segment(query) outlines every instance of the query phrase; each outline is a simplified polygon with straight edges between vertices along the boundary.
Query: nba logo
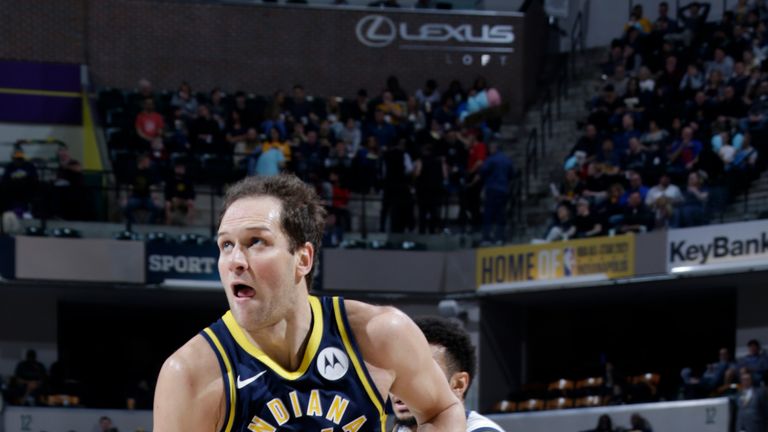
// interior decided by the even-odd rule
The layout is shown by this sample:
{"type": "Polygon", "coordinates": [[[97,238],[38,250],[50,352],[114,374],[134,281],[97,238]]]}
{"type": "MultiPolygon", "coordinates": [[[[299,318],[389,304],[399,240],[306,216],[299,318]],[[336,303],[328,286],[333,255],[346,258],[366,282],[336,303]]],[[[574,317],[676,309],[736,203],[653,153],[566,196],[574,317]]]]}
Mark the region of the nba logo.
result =
{"type": "Polygon", "coordinates": [[[574,276],[575,272],[575,256],[574,249],[570,247],[564,249],[563,258],[564,277],[574,276]]]}

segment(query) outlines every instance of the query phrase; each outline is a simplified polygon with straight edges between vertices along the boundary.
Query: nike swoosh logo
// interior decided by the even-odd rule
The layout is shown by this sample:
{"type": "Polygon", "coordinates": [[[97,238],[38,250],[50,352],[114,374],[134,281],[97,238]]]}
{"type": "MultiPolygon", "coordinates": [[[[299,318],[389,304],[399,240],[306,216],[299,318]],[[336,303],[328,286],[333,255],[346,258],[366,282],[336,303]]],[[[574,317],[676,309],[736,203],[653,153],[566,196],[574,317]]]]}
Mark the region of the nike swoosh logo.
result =
{"type": "Polygon", "coordinates": [[[252,377],[245,380],[241,380],[239,375],[238,375],[236,384],[237,388],[237,389],[241,389],[248,385],[256,380],[265,373],[268,372],[265,370],[252,377]]]}

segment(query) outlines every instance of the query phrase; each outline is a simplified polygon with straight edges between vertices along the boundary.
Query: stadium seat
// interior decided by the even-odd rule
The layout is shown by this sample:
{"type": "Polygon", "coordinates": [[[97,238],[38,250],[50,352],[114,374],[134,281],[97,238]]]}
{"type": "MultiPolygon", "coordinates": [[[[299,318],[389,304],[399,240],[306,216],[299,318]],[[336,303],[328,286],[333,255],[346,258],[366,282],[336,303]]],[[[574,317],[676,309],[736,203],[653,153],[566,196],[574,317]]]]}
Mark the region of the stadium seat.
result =
{"type": "Polygon", "coordinates": [[[518,412],[533,411],[541,411],[545,409],[544,401],[540,399],[527,399],[529,400],[522,401],[517,404],[518,412]]]}
{"type": "Polygon", "coordinates": [[[575,400],[575,407],[596,407],[604,405],[604,398],[600,396],[585,396],[575,400]]]}
{"type": "Polygon", "coordinates": [[[564,379],[559,380],[549,384],[547,390],[550,397],[571,397],[574,390],[574,382],[570,380],[564,379]]]}
{"type": "Polygon", "coordinates": [[[555,410],[559,409],[572,408],[574,407],[574,403],[573,399],[562,397],[554,399],[547,401],[546,406],[546,410],[555,410]]]}
{"type": "Polygon", "coordinates": [[[492,411],[498,413],[506,413],[515,412],[517,409],[517,405],[515,402],[507,400],[502,400],[496,403],[492,406],[492,411]]]}
{"type": "Polygon", "coordinates": [[[597,396],[601,394],[604,381],[603,377],[590,377],[582,380],[577,381],[575,386],[576,392],[579,396],[597,396]]]}

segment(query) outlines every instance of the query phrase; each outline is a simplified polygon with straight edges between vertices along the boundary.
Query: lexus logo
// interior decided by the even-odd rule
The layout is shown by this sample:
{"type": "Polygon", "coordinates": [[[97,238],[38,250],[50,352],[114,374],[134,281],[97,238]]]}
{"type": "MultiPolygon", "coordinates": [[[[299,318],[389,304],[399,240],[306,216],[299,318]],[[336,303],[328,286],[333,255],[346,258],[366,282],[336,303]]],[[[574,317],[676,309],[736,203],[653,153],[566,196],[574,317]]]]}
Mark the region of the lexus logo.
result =
{"type": "Polygon", "coordinates": [[[397,38],[397,29],[395,23],[389,18],[379,15],[370,15],[363,18],[357,23],[356,30],[356,34],[360,42],[371,47],[384,47],[392,43],[397,38]]]}

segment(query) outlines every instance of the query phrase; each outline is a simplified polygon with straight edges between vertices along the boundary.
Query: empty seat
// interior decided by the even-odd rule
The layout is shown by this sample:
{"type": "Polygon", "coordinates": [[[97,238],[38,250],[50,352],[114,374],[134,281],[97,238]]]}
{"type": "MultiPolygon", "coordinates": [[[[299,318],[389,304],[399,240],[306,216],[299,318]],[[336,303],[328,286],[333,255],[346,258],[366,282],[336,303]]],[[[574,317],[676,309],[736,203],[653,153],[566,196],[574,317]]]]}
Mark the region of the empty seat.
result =
{"type": "Polygon", "coordinates": [[[527,399],[529,400],[522,401],[517,404],[517,408],[519,412],[530,411],[539,411],[544,410],[545,406],[543,400],[539,399],[527,399]]]}
{"type": "Polygon", "coordinates": [[[507,400],[501,400],[494,404],[492,408],[493,412],[501,413],[505,413],[514,412],[517,410],[517,405],[515,402],[507,400]]]}
{"type": "Polygon", "coordinates": [[[574,407],[574,403],[573,399],[562,397],[557,398],[549,400],[546,404],[546,410],[552,410],[570,408],[574,407]]]}

